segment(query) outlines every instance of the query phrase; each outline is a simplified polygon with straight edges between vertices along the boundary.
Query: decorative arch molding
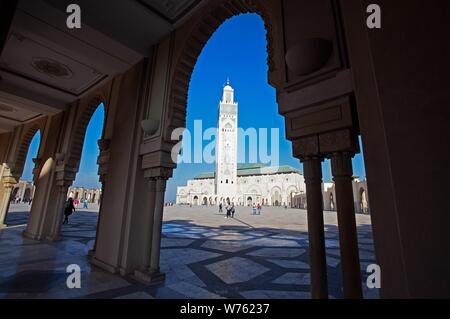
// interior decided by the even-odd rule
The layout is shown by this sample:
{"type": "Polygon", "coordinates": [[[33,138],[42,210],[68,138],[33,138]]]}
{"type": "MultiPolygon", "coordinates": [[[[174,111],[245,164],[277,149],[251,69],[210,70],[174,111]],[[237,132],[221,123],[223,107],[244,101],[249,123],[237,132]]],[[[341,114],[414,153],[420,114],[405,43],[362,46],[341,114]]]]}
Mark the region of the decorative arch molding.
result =
{"type": "Polygon", "coordinates": [[[105,108],[105,119],[106,121],[107,107],[105,95],[97,94],[90,98],[85,105],[81,100],[79,106],[75,120],[74,126],[74,132],[71,138],[70,148],[68,151],[69,155],[65,162],[69,166],[78,170],[79,163],[81,156],[82,151],[87,127],[94,113],[102,102],[105,108]]]}
{"type": "Polygon", "coordinates": [[[250,194],[255,194],[253,195],[257,194],[262,195],[262,194],[261,190],[259,186],[255,184],[250,185],[247,189],[247,192],[245,193],[250,194]]]}
{"type": "Polygon", "coordinates": [[[277,186],[273,186],[275,187],[272,187],[270,191],[270,195],[272,196],[274,195],[277,190],[278,192],[281,197],[282,192],[281,188],[277,186]]]}
{"type": "Polygon", "coordinates": [[[280,71],[281,67],[277,61],[275,53],[278,48],[274,40],[277,26],[272,22],[280,20],[274,15],[278,13],[274,8],[275,2],[271,0],[213,0],[193,19],[194,22],[181,31],[185,36],[181,42],[180,49],[175,57],[170,86],[167,129],[164,136],[165,141],[169,143],[174,143],[171,139],[171,135],[173,130],[180,127],[185,127],[188,92],[191,76],[197,60],[200,55],[202,50],[212,35],[220,26],[224,22],[231,17],[247,13],[257,13],[262,19],[266,28],[268,77],[271,85],[276,86],[275,73],[280,71]]]}
{"type": "Polygon", "coordinates": [[[296,192],[298,192],[298,188],[296,186],[292,185],[287,188],[287,192],[286,192],[289,196],[291,193],[292,192],[298,193],[296,192]]]}
{"type": "MultiPolygon", "coordinates": [[[[18,144],[16,155],[10,168],[12,175],[18,178],[22,175],[25,164],[26,159],[32,139],[39,130],[42,134],[44,130],[47,118],[42,118],[35,121],[24,125],[18,144]]],[[[39,147],[40,150],[40,144],[39,147]]]]}

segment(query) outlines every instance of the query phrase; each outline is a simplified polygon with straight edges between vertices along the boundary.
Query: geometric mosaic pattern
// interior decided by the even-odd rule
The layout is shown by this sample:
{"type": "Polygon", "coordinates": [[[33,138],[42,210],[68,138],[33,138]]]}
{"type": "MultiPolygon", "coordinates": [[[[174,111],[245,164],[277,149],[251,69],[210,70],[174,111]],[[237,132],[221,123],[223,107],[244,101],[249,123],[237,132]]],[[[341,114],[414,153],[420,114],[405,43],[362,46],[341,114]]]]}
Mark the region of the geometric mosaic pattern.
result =
{"type": "MultiPolygon", "coordinates": [[[[166,282],[158,286],[146,286],[130,278],[109,274],[91,265],[87,257],[87,252],[93,247],[98,214],[94,212],[77,212],[73,214],[69,224],[64,226],[62,232],[63,240],[55,243],[40,243],[25,239],[21,235],[29,213],[17,212],[8,214],[7,225],[16,225],[0,231],[0,298],[183,298],[278,298],[285,299],[310,298],[309,288],[308,241],[306,232],[288,233],[274,229],[251,229],[244,227],[214,227],[200,226],[187,221],[169,221],[164,223],[161,254],[161,270],[166,273],[166,282]],[[66,289],[65,282],[67,275],[64,268],[71,263],[78,263],[82,269],[82,289],[66,289]]],[[[327,257],[330,298],[342,298],[337,226],[327,224],[327,257]]],[[[373,250],[370,225],[359,225],[358,230],[363,283],[367,277],[365,270],[368,264],[373,263],[373,250]]],[[[365,298],[377,298],[378,291],[364,289],[365,298]]]]}

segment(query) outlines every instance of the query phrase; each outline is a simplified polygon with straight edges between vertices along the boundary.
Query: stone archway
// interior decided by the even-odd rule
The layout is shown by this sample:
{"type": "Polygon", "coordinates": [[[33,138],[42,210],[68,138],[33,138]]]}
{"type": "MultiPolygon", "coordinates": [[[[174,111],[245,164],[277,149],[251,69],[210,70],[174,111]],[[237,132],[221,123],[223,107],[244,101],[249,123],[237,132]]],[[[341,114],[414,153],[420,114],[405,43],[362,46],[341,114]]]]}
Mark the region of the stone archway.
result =
{"type": "MultiPolygon", "coordinates": [[[[11,168],[12,174],[18,178],[22,175],[25,164],[26,159],[29,149],[31,142],[36,134],[39,132],[43,133],[45,123],[42,121],[33,124],[29,127],[25,129],[22,136],[20,141],[18,150],[13,164],[11,168]]],[[[38,150],[38,156],[39,154],[40,144],[38,150]]]]}
{"type": "Polygon", "coordinates": [[[185,126],[187,101],[189,85],[192,73],[197,60],[200,55],[202,50],[214,32],[228,19],[241,14],[250,13],[258,14],[262,18],[266,30],[267,50],[267,59],[269,84],[276,87],[276,83],[279,77],[280,67],[281,63],[276,61],[282,58],[282,54],[274,54],[279,50],[277,44],[274,40],[274,34],[279,33],[275,26],[270,22],[276,19],[270,16],[274,10],[269,10],[270,1],[256,0],[245,0],[233,2],[220,0],[212,2],[197,15],[196,23],[186,28],[187,35],[184,40],[184,44],[176,54],[174,69],[171,80],[168,110],[168,125],[165,134],[165,141],[172,144],[175,142],[170,138],[173,130],[181,126],[185,126]]]}
{"type": "MultiPolygon", "coordinates": [[[[78,170],[79,162],[80,161],[87,128],[90,121],[93,115],[97,109],[103,105],[105,111],[103,122],[105,126],[107,116],[108,106],[105,102],[105,98],[101,96],[95,96],[89,100],[84,109],[81,111],[76,120],[76,127],[74,132],[71,138],[71,142],[70,147],[68,151],[68,156],[64,159],[65,165],[66,165],[76,170],[75,175],[78,170]]],[[[73,180],[75,177],[73,175],[73,180]]]]}
{"type": "MultiPolygon", "coordinates": [[[[6,161],[2,165],[2,174],[0,184],[0,225],[4,225],[7,214],[11,202],[18,194],[12,194],[14,185],[18,183],[21,176],[22,176],[26,160],[31,143],[38,131],[43,132],[46,124],[46,117],[26,124],[18,131],[18,141],[13,143],[14,151],[6,161]]],[[[40,160],[35,160],[35,165],[33,173],[36,175],[40,168],[40,160]]],[[[37,158],[39,153],[41,146],[40,142],[37,152],[37,158]]]]}
{"type": "Polygon", "coordinates": [[[292,207],[293,199],[296,193],[298,193],[298,191],[297,187],[293,186],[289,186],[286,193],[287,195],[287,205],[288,207],[292,207]]]}
{"type": "Polygon", "coordinates": [[[11,195],[11,201],[15,201],[17,196],[19,192],[19,187],[15,187],[12,192],[11,195]]]}
{"type": "Polygon", "coordinates": [[[273,187],[271,191],[271,200],[272,206],[279,206],[282,204],[282,200],[281,189],[278,187],[273,187]]]}
{"type": "MultiPolygon", "coordinates": [[[[220,0],[209,3],[195,16],[191,19],[191,23],[180,30],[175,48],[171,78],[169,79],[167,112],[165,113],[166,121],[164,136],[164,142],[173,145],[180,140],[174,141],[170,138],[174,130],[186,126],[186,110],[189,84],[195,64],[204,46],[211,36],[226,19],[242,13],[258,13],[264,21],[267,33],[267,40],[269,83],[277,89],[281,89],[281,82],[285,84],[286,76],[283,80],[287,66],[283,61],[286,57],[284,50],[280,49],[280,53],[275,46],[277,43],[282,47],[284,33],[277,32],[270,23],[271,19],[267,12],[277,14],[276,10],[266,10],[266,6],[276,1],[259,0],[225,1],[220,0]],[[278,41],[272,41],[275,37],[278,41]],[[283,62],[278,64],[277,60],[283,62]]],[[[274,194],[270,194],[270,204],[280,205],[286,203],[283,193],[280,189],[274,194]]],[[[329,52],[318,52],[326,57],[320,57],[320,60],[329,60],[329,52]]],[[[310,75],[311,71],[300,70],[301,75],[310,75]]],[[[287,131],[291,132],[290,126],[294,121],[287,122],[287,131]]],[[[253,199],[250,195],[246,201],[253,203],[253,199]]],[[[299,147],[296,143],[293,147],[297,151],[299,147]]],[[[325,40],[326,46],[330,45],[330,41],[325,40]]],[[[277,90],[277,94],[284,92],[277,90]]],[[[322,67],[324,62],[320,61],[322,67]]],[[[301,83],[296,83],[299,87],[301,83]]]]}
{"type": "Polygon", "coordinates": [[[25,190],[23,197],[23,201],[27,203],[32,199],[32,189],[28,187],[25,190]]]}

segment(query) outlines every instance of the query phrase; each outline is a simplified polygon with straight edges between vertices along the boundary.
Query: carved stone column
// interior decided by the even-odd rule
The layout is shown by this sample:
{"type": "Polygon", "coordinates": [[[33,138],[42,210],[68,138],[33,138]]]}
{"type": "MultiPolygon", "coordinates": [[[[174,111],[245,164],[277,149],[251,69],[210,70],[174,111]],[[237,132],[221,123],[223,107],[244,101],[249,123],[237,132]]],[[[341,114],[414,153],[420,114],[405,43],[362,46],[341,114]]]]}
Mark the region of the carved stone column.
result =
{"type": "Polygon", "coordinates": [[[42,168],[43,162],[41,158],[33,158],[34,166],[32,173],[33,175],[33,182],[36,187],[38,182],[40,173],[42,168]]]}
{"type": "Polygon", "coordinates": [[[153,223],[152,246],[151,250],[150,271],[155,276],[162,275],[159,268],[160,256],[160,250],[162,230],[162,224],[164,204],[164,198],[166,187],[167,177],[159,177],[156,179],[155,200],[154,219],[153,223]]]}
{"type": "Polygon", "coordinates": [[[336,204],[339,232],[341,260],[343,279],[344,298],[362,298],[361,280],[357,234],[356,221],[352,185],[352,162],[351,160],[353,155],[349,152],[336,152],[331,155],[331,162],[333,178],[335,183],[336,197],[336,204]]]}
{"type": "Polygon", "coordinates": [[[50,223],[50,228],[46,237],[46,239],[54,241],[60,240],[60,233],[64,212],[64,206],[67,199],[67,195],[68,189],[72,184],[75,179],[76,174],[78,165],[69,165],[64,161],[65,157],[63,154],[57,154],[56,177],[55,197],[53,199],[53,210],[51,214],[48,214],[47,220],[46,222],[50,223]]]}
{"type": "Polygon", "coordinates": [[[155,209],[156,187],[157,182],[156,178],[149,178],[148,181],[149,206],[150,210],[146,215],[147,219],[146,226],[147,232],[145,233],[145,237],[142,243],[143,247],[144,254],[142,255],[141,268],[140,270],[136,270],[134,274],[137,278],[142,280],[146,282],[150,282],[154,279],[151,276],[150,266],[151,262],[152,242],[153,237],[154,223],[155,209]]]}
{"type": "Polygon", "coordinates": [[[328,299],[327,269],[324,230],[323,208],[322,187],[322,168],[321,166],[322,158],[318,157],[306,157],[301,160],[304,166],[304,172],[306,188],[307,204],[307,211],[309,246],[310,267],[311,275],[311,296],[315,299],[328,299]]]}
{"type": "MultiPolygon", "coordinates": [[[[104,186],[106,182],[109,170],[110,150],[111,139],[101,139],[97,141],[100,151],[99,155],[97,159],[99,180],[102,185],[101,189],[103,194],[104,190],[104,186]]],[[[89,256],[93,256],[96,249],[99,229],[102,213],[102,202],[103,196],[101,196],[99,203],[99,214],[96,227],[96,233],[94,245],[93,249],[88,252],[89,256]]]]}
{"type": "Polygon", "coordinates": [[[17,183],[17,178],[14,178],[16,177],[9,175],[5,175],[7,176],[3,176],[2,181],[4,189],[4,193],[2,199],[0,203],[0,229],[6,226],[5,221],[11,198],[11,194],[14,187],[17,183]]]}
{"type": "Polygon", "coordinates": [[[51,218],[51,226],[49,234],[45,239],[52,241],[56,241],[61,240],[61,230],[64,213],[64,207],[66,202],[69,185],[62,185],[57,187],[57,195],[55,199],[55,205],[56,209],[54,214],[51,218]]]}
{"type": "Polygon", "coordinates": [[[150,207],[153,207],[153,212],[148,225],[152,227],[148,229],[147,239],[151,239],[145,243],[151,250],[147,250],[143,257],[144,259],[143,266],[148,270],[144,271],[136,271],[135,274],[138,278],[145,281],[145,282],[152,283],[160,282],[165,280],[165,274],[160,271],[160,251],[162,231],[162,226],[164,203],[164,198],[168,176],[157,176],[159,177],[149,179],[150,207]]]}

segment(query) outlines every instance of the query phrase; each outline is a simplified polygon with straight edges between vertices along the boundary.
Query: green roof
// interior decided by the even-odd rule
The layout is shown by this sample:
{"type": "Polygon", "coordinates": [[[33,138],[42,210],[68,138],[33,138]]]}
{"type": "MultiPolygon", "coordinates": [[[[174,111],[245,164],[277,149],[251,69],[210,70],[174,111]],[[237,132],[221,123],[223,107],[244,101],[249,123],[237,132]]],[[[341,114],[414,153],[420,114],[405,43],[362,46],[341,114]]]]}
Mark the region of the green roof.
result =
{"type": "MultiPolygon", "coordinates": [[[[280,166],[268,167],[261,164],[239,164],[238,166],[237,173],[238,177],[242,176],[263,175],[284,174],[295,173],[302,174],[300,171],[290,166],[284,165],[286,166],[280,166]]],[[[198,175],[195,179],[206,179],[215,178],[215,172],[205,172],[198,175]]]]}
{"type": "Polygon", "coordinates": [[[251,164],[247,164],[243,163],[245,164],[238,164],[237,167],[238,170],[242,170],[256,168],[261,168],[266,166],[267,165],[256,163],[251,164]]]}
{"type": "Polygon", "coordinates": [[[204,179],[215,178],[215,172],[205,172],[203,173],[202,173],[195,177],[195,179],[204,179]]]}

